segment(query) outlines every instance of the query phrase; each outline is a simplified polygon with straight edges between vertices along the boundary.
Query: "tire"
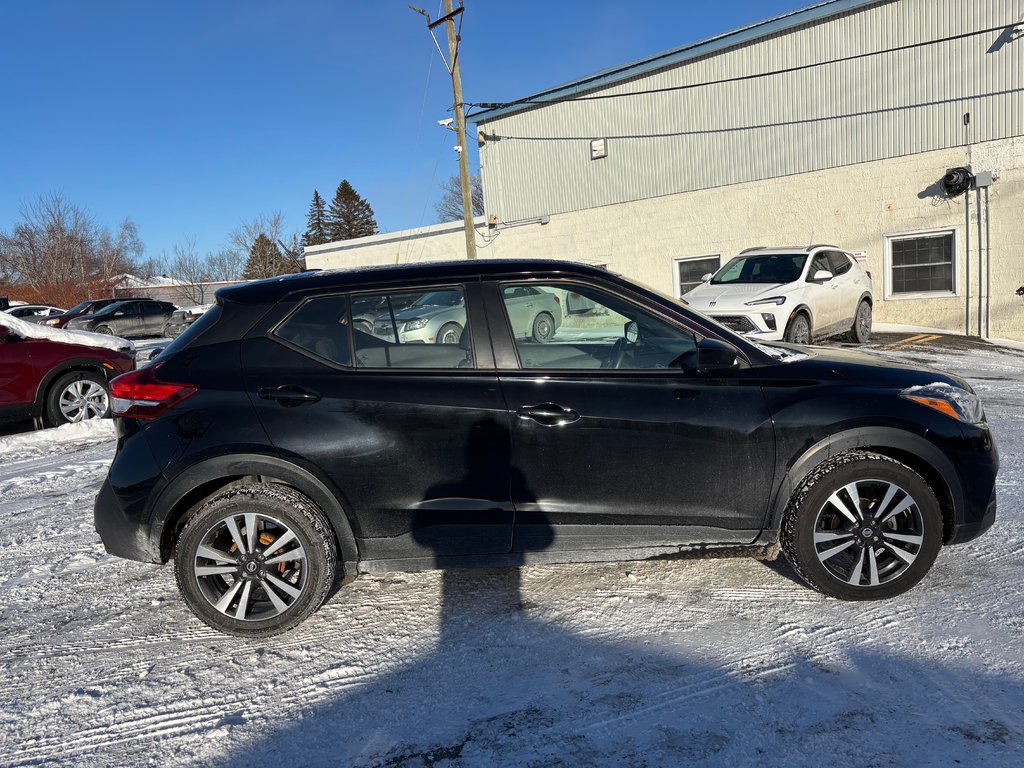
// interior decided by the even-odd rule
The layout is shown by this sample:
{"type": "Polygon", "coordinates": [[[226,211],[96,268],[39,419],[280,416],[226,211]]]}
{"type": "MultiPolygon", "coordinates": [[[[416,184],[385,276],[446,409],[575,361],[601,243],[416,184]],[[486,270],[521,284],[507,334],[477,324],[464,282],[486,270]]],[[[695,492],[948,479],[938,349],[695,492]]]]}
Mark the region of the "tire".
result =
{"type": "Polygon", "coordinates": [[[270,637],[296,627],[324,603],[338,572],[337,547],[330,523],[312,501],[291,487],[276,484],[258,483],[231,487],[204,503],[182,530],[175,546],[174,565],[179,592],[192,612],[207,625],[227,634],[253,638],[270,637]],[[288,533],[293,534],[283,553],[270,547],[288,533]],[[257,530],[255,543],[249,540],[248,525],[257,530]],[[234,524],[237,536],[231,531],[229,520],[234,524]]]}
{"type": "Polygon", "coordinates": [[[534,319],[531,331],[532,337],[535,342],[542,343],[546,343],[554,336],[555,330],[554,318],[548,312],[540,312],[534,319]]]}
{"type": "Polygon", "coordinates": [[[454,322],[444,324],[440,329],[435,338],[435,343],[442,344],[458,344],[461,338],[462,330],[462,326],[454,322]]]}
{"type": "Polygon", "coordinates": [[[813,588],[835,598],[852,601],[891,598],[913,588],[931,568],[941,546],[943,533],[942,514],[935,492],[921,476],[907,466],[884,455],[853,450],[823,462],[806,477],[792,497],[783,520],[780,543],[787,558],[800,577],[813,588]],[[851,487],[858,495],[856,507],[852,505],[851,487]]]}
{"type": "Polygon", "coordinates": [[[56,426],[110,416],[110,403],[108,383],[102,375],[88,371],[73,371],[58,378],[47,393],[46,412],[48,420],[56,426]]]}
{"type": "Polygon", "coordinates": [[[100,325],[93,330],[92,332],[107,335],[114,335],[113,330],[109,326],[105,325],[100,325]]]}
{"type": "Polygon", "coordinates": [[[864,344],[870,340],[872,323],[872,308],[870,303],[863,299],[858,306],[853,323],[850,330],[847,334],[848,340],[858,344],[864,344]]]}
{"type": "Polygon", "coordinates": [[[811,331],[809,319],[805,313],[801,312],[789,320],[784,336],[785,341],[791,343],[806,345],[811,343],[811,331]]]}
{"type": "Polygon", "coordinates": [[[173,335],[173,331],[171,329],[170,324],[164,324],[162,331],[162,338],[177,338],[173,335]]]}
{"type": "Polygon", "coordinates": [[[371,323],[363,320],[356,320],[353,324],[354,330],[364,333],[368,335],[372,335],[373,331],[373,327],[371,323]]]}

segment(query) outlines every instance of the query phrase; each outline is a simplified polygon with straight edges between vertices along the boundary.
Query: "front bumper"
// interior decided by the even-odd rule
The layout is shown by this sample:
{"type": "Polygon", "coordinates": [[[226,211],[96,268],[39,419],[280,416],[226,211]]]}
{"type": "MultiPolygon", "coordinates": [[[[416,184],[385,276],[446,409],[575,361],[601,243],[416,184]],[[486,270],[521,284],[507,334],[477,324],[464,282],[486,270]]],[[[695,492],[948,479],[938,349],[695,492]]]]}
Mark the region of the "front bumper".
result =
{"type": "Polygon", "coordinates": [[[789,316],[789,310],[777,306],[767,305],[762,307],[724,308],[719,307],[700,309],[706,315],[734,332],[756,340],[779,341],[783,339],[789,316]]]}

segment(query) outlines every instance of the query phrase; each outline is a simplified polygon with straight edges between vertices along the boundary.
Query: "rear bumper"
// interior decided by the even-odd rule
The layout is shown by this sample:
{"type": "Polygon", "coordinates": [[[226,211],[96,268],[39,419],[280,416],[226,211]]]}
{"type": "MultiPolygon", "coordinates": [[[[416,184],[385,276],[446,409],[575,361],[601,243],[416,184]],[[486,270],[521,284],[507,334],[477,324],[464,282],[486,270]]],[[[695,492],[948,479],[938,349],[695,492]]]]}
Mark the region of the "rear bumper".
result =
{"type": "Polygon", "coordinates": [[[105,479],[94,502],[94,516],[95,528],[107,552],[118,557],[145,562],[162,563],[161,555],[152,544],[148,522],[143,522],[140,515],[130,513],[111,485],[110,480],[105,479]]]}

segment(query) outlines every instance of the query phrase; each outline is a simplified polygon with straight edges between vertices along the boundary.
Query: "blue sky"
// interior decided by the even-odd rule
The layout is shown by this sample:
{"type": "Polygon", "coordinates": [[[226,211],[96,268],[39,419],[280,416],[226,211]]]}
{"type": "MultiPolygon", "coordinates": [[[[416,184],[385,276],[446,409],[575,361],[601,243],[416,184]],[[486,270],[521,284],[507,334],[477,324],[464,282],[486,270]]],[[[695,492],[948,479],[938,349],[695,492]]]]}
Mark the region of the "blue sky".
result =
{"type": "MultiPolygon", "coordinates": [[[[22,203],[57,190],[113,228],[126,215],[137,223],[149,256],[194,236],[199,252],[217,251],[240,220],[281,210],[290,230],[302,230],[314,188],[329,200],[344,177],[371,203],[382,231],[432,224],[439,183],[457,172],[454,135],[436,125],[452,105],[450,82],[422,19],[401,0],[212,1],[16,0],[0,3],[0,26],[5,32],[0,52],[0,231],[16,223],[22,203]]],[[[505,101],[806,5],[806,0],[635,0],[629,4],[618,0],[466,0],[461,58],[466,101],[505,101]]],[[[421,0],[416,3],[437,17],[439,0],[421,0]]]]}

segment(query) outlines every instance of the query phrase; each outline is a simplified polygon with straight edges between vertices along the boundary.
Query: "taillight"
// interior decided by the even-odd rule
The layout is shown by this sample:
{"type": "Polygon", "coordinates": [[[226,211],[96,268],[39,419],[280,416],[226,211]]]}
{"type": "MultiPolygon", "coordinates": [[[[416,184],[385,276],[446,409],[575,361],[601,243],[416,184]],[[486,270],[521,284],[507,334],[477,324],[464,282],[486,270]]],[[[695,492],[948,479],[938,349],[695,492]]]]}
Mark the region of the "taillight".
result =
{"type": "Polygon", "coordinates": [[[169,382],[159,379],[156,373],[163,363],[158,363],[116,377],[110,382],[111,410],[116,415],[144,419],[154,418],[194,394],[198,390],[194,385],[169,382]]]}

